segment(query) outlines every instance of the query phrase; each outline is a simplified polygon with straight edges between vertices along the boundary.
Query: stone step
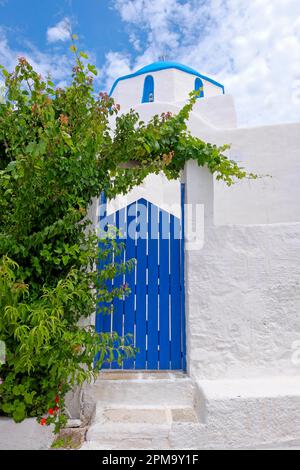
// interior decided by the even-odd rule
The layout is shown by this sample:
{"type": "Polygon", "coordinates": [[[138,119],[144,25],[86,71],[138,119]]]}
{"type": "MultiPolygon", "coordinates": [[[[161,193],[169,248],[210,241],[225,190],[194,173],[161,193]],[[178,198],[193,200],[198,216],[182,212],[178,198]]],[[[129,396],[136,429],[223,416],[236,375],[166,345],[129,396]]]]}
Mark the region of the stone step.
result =
{"type": "Polygon", "coordinates": [[[198,415],[198,404],[195,383],[182,372],[146,372],[106,371],[100,374],[94,385],[85,387],[83,394],[83,401],[85,408],[85,413],[91,417],[91,422],[83,449],[104,449],[108,450],[135,449],[146,449],[161,450],[174,448],[170,442],[170,434],[173,440],[179,440],[185,429],[197,431],[201,428],[198,415]]]}
{"type": "Polygon", "coordinates": [[[105,444],[99,441],[89,441],[84,443],[80,450],[171,450],[170,444],[168,439],[151,439],[135,438],[133,439],[123,439],[122,441],[116,442],[116,441],[105,444]]]}
{"type": "Polygon", "coordinates": [[[159,438],[158,440],[167,439],[170,431],[170,423],[152,425],[147,423],[106,423],[106,424],[95,422],[90,427],[87,433],[86,438],[87,441],[98,441],[104,444],[110,444],[114,445],[126,439],[142,439],[147,441],[159,438]]]}
{"type": "Polygon", "coordinates": [[[123,449],[127,448],[154,449],[166,449],[170,448],[169,435],[174,424],[183,423],[199,423],[194,408],[188,407],[167,408],[147,407],[114,407],[104,408],[98,403],[94,417],[86,437],[88,443],[94,442],[91,446],[103,447],[107,449],[118,448],[123,449]]]}
{"type": "Polygon", "coordinates": [[[212,380],[208,381],[198,380],[192,383],[184,377],[174,380],[169,377],[162,377],[139,379],[134,376],[126,382],[111,378],[102,381],[102,385],[106,381],[109,386],[105,391],[107,398],[106,403],[100,400],[94,408],[94,415],[84,448],[89,449],[188,449],[192,450],[211,449],[274,449],[299,447],[300,439],[300,416],[298,412],[300,405],[300,377],[280,377],[241,379],[212,380]],[[125,399],[122,399],[121,390],[126,390],[125,399]],[[112,401],[108,399],[109,389],[113,396],[112,401]],[[117,385],[114,389],[113,382],[117,385]]]}
{"type": "Polygon", "coordinates": [[[191,379],[183,374],[150,374],[144,373],[141,378],[136,374],[125,374],[125,376],[121,373],[110,373],[108,374],[101,374],[94,384],[87,385],[83,391],[84,415],[88,417],[94,413],[96,404],[98,403],[105,407],[106,405],[110,407],[125,407],[129,406],[134,407],[153,407],[157,408],[165,406],[169,408],[176,407],[191,407],[194,403],[194,385],[191,379]]]}
{"type": "Polygon", "coordinates": [[[171,424],[174,422],[198,422],[198,418],[195,411],[192,407],[178,407],[174,408],[158,407],[114,407],[104,408],[100,403],[96,409],[95,415],[93,421],[95,423],[100,423],[104,424],[108,423],[133,423],[156,424],[171,424]]]}

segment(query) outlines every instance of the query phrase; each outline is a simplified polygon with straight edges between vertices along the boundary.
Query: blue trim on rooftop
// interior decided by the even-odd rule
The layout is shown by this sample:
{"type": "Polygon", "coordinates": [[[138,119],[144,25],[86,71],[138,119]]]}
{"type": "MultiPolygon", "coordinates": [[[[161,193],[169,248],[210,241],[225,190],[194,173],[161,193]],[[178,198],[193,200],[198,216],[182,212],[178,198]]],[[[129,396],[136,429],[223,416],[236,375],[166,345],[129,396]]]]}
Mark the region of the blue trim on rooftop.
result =
{"type": "Polygon", "coordinates": [[[114,83],[112,87],[109,95],[112,95],[118,83],[121,81],[136,77],[141,75],[168,69],[176,69],[184,72],[198,77],[219,87],[223,90],[223,94],[226,92],[223,85],[210,78],[203,75],[191,68],[182,64],[176,62],[172,62],[156,62],[148,65],[140,69],[134,73],[118,78],[114,83]]]}

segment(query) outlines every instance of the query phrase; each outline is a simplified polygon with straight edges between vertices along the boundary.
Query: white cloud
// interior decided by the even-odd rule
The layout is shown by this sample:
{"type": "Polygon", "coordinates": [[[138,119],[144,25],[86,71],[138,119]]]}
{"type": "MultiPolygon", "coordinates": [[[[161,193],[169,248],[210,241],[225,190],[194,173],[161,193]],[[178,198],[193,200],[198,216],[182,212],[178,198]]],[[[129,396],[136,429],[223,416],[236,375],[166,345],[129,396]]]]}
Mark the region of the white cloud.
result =
{"type": "Polygon", "coordinates": [[[22,49],[11,49],[4,31],[0,26],[0,64],[7,68],[10,71],[14,70],[18,57],[24,56],[34,68],[37,71],[44,77],[50,74],[53,80],[57,82],[62,82],[69,79],[73,61],[71,57],[65,54],[59,53],[46,53],[42,52],[36,48],[30,43],[26,43],[26,50],[22,49]]]}
{"type": "Polygon", "coordinates": [[[300,0],[252,0],[248,3],[243,0],[137,0],[116,0],[114,3],[123,21],[130,25],[131,43],[138,41],[137,56],[133,57],[112,52],[107,55],[106,76],[108,83],[122,74],[124,69],[136,69],[158,59],[159,55],[166,54],[168,59],[184,63],[193,67],[225,84],[226,91],[234,95],[236,100],[240,124],[254,124],[295,121],[300,121],[300,0]]]}
{"type": "MultiPolygon", "coordinates": [[[[42,75],[43,78],[50,75],[57,87],[65,88],[71,81],[72,69],[75,64],[75,59],[66,46],[65,53],[63,48],[50,49],[43,51],[36,47],[29,41],[23,41],[23,47],[18,49],[11,47],[8,41],[5,28],[0,26],[0,64],[4,66],[9,72],[13,71],[18,61],[18,57],[25,57],[35,70],[42,75]]],[[[107,71],[113,75],[118,62],[112,58],[118,58],[118,54],[112,53],[111,61],[115,64],[107,71]]],[[[98,76],[93,79],[96,87],[100,86],[102,70],[98,69],[98,76]]],[[[87,51],[90,63],[96,63],[96,57],[94,53],[87,51]]],[[[119,67],[122,73],[128,71],[128,68],[119,67]]],[[[0,89],[3,84],[0,73],[0,89]]]]}
{"type": "Polygon", "coordinates": [[[130,43],[131,43],[136,51],[140,52],[142,50],[141,43],[137,36],[136,37],[135,33],[130,33],[129,38],[130,43]]]}
{"type": "Polygon", "coordinates": [[[131,71],[130,62],[130,57],[124,54],[117,52],[110,52],[106,54],[106,63],[101,72],[101,77],[105,80],[106,84],[106,88],[110,88],[114,81],[114,80],[120,76],[128,75],[131,71]]]}
{"type": "Polygon", "coordinates": [[[65,41],[70,40],[71,28],[71,24],[70,19],[66,17],[55,25],[56,26],[50,27],[48,28],[47,33],[47,40],[49,43],[53,43],[61,41],[65,41]]]}

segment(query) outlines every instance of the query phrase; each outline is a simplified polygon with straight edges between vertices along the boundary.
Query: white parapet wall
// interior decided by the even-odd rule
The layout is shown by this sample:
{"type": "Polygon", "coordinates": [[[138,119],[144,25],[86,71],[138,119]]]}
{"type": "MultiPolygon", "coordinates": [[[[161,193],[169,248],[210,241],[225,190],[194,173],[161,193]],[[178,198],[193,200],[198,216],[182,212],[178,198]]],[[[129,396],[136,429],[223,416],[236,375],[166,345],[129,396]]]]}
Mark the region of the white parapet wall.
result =
{"type": "Polygon", "coordinates": [[[213,188],[211,176],[208,171],[197,167],[195,163],[187,163],[185,178],[187,186],[186,199],[187,204],[204,204],[206,214],[203,247],[186,251],[186,284],[188,351],[188,363],[192,373],[204,379],[267,376],[282,374],[299,374],[300,367],[295,359],[295,345],[300,344],[300,222],[252,225],[231,225],[215,226],[212,219],[213,193],[209,196],[208,189],[213,188]]]}

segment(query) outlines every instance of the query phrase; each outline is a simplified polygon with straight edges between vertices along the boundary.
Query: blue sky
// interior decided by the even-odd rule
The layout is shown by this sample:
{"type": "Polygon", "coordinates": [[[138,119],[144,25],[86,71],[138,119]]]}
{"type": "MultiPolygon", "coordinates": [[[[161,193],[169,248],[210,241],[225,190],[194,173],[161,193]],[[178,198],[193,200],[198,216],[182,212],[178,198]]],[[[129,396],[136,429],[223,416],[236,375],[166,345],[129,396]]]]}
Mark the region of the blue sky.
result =
{"type": "Polygon", "coordinates": [[[120,76],[131,72],[158,59],[163,53],[170,60],[176,60],[192,67],[224,84],[227,92],[235,96],[240,124],[249,125],[300,121],[300,0],[187,0],[0,0],[0,63],[11,69],[19,55],[26,56],[43,75],[50,72],[57,83],[63,85],[67,82],[72,64],[72,56],[69,52],[69,29],[78,34],[80,48],[88,53],[100,72],[97,87],[108,91],[114,80],[120,76]]]}
{"type": "Polygon", "coordinates": [[[104,0],[7,0],[3,2],[0,12],[0,21],[5,30],[11,47],[17,49],[30,49],[26,43],[30,42],[35,47],[42,51],[56,50],[59,46],[63,50],[67,50],[68,45],[61,40],[51,44],[47,40],[47,30],[61,21],[65,18],[69,19],[73,30],[79,35],[82,48],[93,51],[99,64],[104,63],[106,54],[112,47],[120,51],[125,50],[128,43],[128,35],[117,11],[113,6],[113,2],[104,0]]]}

